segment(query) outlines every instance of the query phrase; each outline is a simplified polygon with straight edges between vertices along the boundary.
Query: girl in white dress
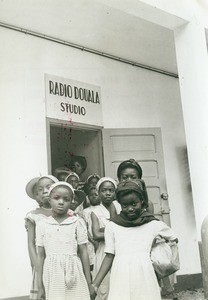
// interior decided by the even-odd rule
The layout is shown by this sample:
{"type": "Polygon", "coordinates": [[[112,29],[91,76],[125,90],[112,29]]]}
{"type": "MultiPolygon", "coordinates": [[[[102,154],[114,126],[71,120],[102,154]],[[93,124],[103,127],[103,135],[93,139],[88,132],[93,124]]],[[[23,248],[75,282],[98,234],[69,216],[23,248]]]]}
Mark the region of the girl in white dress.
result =
{"type": "Polygon", "coordinates": [[[37,286],[37,250],[35,245],[36,235],[35,230],[38,223],[39,222],[44,219],[51,215],[52,211],[50,205],[48,201],[49,197],[48,196],[48,192],[50,187],[53,183],[58,181],[58,179],[51,175],[46,175],[38,178],[32,179],[26,186],[26,192],[30,197],[38,202],[40,207],[36,208],[35,210],[31,211],[26,215],[25,220],[25,225],[27,230],[28,236],[28,250],[32,268],[33,272],[33,276],[29,299],[37,299],[37,295],[38,291],[37,286]]]}
{"type": "Polygon", "coordinates": [[[38,224],[36,244],[38,247],[38,299],[55,300],[90,300],[90,294],[93,300],[95,294],[94,289],[91,285],[91,281],[89,259],[86,246],[88,241],[87,231],[84,220],[74,215],[69,216],[68,211],[72,200],[74,196],[74,190],[72,186],[66,182],[59,182],[52,185],[49,191],[50,200],[49,200],[52,210],[52,216],[43,221],[38,224]]]}
{"type": "Polygon", "coordinates": [[[148,213],[143,207],[145,199],[142,183],[130,181],[120,182],[116,191],[117,198],[121,205],[122,212],[114,218],[106,225],[105,234],[105,241],[106,245],[105,250],[106,255],[99,272],[95,279],[93,284],[96,290],[97,290],[106,274],[111,270],[110,281],[110,288],[108,300],[161,300],[160,290],[150,257],[151,248],[154,240],[158,235],[169,241],[174,241],[176,238],[171,228],[161,221],[157,220],[154,216],[148,213]]]}
{"type": "MultiPolygon", "coordinates": [[[[93,271],[93,278],[96,276],[101,265],[105,255],[104,250],[105,246],[104,233],[104,229],[107,224],[112,216],[116,214],[116,209],[114,205],[113,206],[113,201],[115,197],[115,191],[117,184],[112,178],[108,177],[102,177],[98,182],[96,186],[101,204],[95,207],[95,209],[91,212],[92,226],[92,232],[94,240],[99,242],[98,247],[95,254],[94,266],[93,271]]],[[[109,273],[103,281],[99,288],[96,300],[107,300],[109,289],[109,273]]]]}

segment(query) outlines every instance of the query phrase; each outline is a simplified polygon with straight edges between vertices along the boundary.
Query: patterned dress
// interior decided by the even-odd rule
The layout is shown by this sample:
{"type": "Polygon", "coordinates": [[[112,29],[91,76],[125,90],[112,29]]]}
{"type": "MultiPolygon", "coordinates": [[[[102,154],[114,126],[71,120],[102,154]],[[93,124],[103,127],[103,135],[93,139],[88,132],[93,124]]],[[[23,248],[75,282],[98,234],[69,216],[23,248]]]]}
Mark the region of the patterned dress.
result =
{"type": "Polygon", "coordinates": [[[108,223],[105,229],[105,244],[106,242],[105,252],[110,253],[115,255],[111,269],[110,282],[110,288],[108,300],[119,300],[123,299],[128,300],[161,300],[160,290],[150,257],[150,254],[153,241],[158,235],[165,238],[167,240],[173,240],[176,238],[171,228],[161,221],[152,221],[143,225],[134,227],[123,227],[111,222],[108,223]]]}
{"type": "Polygon", "coordinates": [[[36,245],[39,246],[44,247],[46,255],[43,271],[43,283],[45,288],[46,300],[90,300],[90,297],[87,283],[84,275],[81,261],[78,255],[77,256],[78,245],[84,244],[88,242],[87,232],[85,224],[83,220],[75,216],[73,216],[66,219],[61,223],[59,223],[52,217],[47,218],[44,222],[39,223],[37,227],[36,237],[36,245]]]}
{"type": "MultiPolygon", "coordinates": [[[[26,215],[25,220],[25,226],[27,230],[27,224],[28,220],[32,222],[34,225],[35,227],[41,221],[42,221],[48,217],[49,216],[42,214],[44,213],[44,209],[42,208],[37,208],[37,209],[30,212],[26,215]]],[[[35,269],[33,267],[32,274],[32,282],[31,286],[29,299],[33,300],[38,299],[37,296],[38,291],[37,284],[37,273],[35,269]]],[[[45,211],[49,213],[51,212],[51,209],[46,209],[45,211]]]]}

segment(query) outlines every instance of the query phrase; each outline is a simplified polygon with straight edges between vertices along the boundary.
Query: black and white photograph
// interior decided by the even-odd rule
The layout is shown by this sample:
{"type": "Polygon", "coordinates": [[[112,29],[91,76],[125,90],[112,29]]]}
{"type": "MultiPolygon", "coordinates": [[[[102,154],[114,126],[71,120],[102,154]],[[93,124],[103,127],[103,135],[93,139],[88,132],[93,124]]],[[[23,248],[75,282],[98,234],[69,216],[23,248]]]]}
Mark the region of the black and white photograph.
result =
{"type": "Polygon", "coordinates": [[[208,0],[0,0],[0,112],[1,166],[0,235],[0,300],[199,300],[208,299],[208,199],[206,187],[208,183],[208,0]]]}

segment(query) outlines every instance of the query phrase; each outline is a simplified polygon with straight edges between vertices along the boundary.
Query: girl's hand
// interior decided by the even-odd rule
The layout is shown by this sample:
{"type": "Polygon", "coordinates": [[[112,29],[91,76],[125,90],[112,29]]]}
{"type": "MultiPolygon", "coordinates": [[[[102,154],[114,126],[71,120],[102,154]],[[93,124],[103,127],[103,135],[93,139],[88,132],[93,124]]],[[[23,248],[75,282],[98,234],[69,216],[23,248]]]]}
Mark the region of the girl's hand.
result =
{"type": "Polygon", "coordinates": [[[99,242],[95,241],[94,243],[94,247],[95,253],[97,251],[99,244],[99,242]]]}
{"type": "Polygon", "coordinates": [[[45,291],[43,286],[42,288],[40,288],[39,287],[37,296],[38,300],[42,300],[45,299],[45,291]]]}
{"type": "Polygon", "coordinates": [[[96,298],[97,293],[97,289],[94,285],[90,284],[89,287],[90,297],[92,300],[96,298]]]}
{"type": "Polygon", "coordinates": [[[88,237],[89,243],[90,241],[93,245],[95,241],[94,240],[92,236],[88,230],[88,237]]]}

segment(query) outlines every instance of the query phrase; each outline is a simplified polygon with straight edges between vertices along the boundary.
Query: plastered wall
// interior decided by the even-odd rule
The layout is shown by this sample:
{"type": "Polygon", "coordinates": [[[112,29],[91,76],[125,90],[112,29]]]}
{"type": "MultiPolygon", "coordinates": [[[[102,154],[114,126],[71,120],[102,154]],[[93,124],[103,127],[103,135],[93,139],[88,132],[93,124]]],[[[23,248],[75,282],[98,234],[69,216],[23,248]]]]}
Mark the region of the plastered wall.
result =
{"type": "Polygon", "coordinates": [[[201,272],[200,267],[193,206],[186,151],[186,145],[180,99],[178,80],[173,78],[137,68],[90,54],[64,46],[5,29],[0,29],[1,42],[0,55],[0,69],[1,129],[0,133],[1,143],[1,195],[0,208],[1,212],[0,225],[1,242],[0,255],[1,262],[0,285],[0,298],[13,297],[29,294],[31,279],[31,270],[27,250],[26,232],[24,228],[24,215],[36,206],[34,202],[26,196],[24,189],[26,184],[31,178],[47,172],[47,148],[44,93],[44,73],[52,74],[100,86],[101,88],[104,128],[161,127],[162,132],[164,156],[172,226],[179,238],[180,246],[181,269],[178,274],[189,274],[201,272]]]}

